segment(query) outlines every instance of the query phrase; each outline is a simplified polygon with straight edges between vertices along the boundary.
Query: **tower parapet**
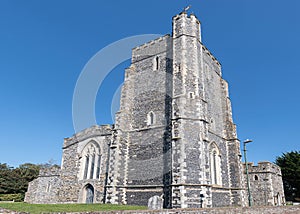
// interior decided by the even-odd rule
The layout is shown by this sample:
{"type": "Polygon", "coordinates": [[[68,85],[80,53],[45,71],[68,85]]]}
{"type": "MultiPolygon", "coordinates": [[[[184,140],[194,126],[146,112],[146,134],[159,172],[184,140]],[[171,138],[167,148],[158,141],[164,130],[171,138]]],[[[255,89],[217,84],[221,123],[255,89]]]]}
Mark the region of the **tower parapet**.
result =
{"type": "Polygon", "coordinates": [[[194,14],[191,14],[189,15],[185,12],[183,12],[173,17],[173,38],[175,38],[179,37],[183,35],[195,37],[201,42],[201,24],[200,22],[194,14]]]}
{"type": "Polygon", "coordinates": [[[258,162],[257,166],[252,163],[248,163],[248,169],[249,173],[255,174],[256,173],[271,173],[279,176],[283,175],[281,174],[281,170],[279,166],[268,161],[264,161],[262,162],[258,162]]]}

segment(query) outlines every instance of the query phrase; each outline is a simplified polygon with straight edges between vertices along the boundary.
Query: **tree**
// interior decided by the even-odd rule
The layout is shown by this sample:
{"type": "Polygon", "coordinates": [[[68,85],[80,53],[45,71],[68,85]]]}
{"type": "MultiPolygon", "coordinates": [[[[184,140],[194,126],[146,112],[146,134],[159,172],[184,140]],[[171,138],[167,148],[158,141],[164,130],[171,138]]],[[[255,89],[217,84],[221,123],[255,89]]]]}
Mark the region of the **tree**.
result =
{"type": "Polygon", "coordinates": [[[24,163],[26,164],[18,165],[20,166],[13,171],[19,176],[19,180],[15,182],[17,183],[18,189],[22,194],[26,192],[28,187],[28,183],[38,177],[40,166],[38,165],[33,164],[29,163],[24,163]]]}
{"type": "Polygon", "coordinates": [[[2,194],[15,193],[14,189],[15,183],[14,181],[17,179],[13,172],[13,168],[8,166],[7,164],[0,164],[0,194],[2,194]]]}
{"type": "Polygon", "coordinates": [[[282,156],[276,158],[276,159],[275,163],[279,166],[281,167],[282,175],[283,182],[286,200],[293,201],[300,201],[300,151],[293,151],[291,152],[283,153],[282,156]]]}
{"type": "Polygon", "coordinates": [[[0,194],[16,194],[20,193],[24,196],[26,191],[28,187],[28,183],[34,179],[37,178],[39,172],[40,166],[41,165],[37,165],[28,163],[23,164],[16,168],[10,167],[6,164],[1,164],[0,162],[0,194]]]}

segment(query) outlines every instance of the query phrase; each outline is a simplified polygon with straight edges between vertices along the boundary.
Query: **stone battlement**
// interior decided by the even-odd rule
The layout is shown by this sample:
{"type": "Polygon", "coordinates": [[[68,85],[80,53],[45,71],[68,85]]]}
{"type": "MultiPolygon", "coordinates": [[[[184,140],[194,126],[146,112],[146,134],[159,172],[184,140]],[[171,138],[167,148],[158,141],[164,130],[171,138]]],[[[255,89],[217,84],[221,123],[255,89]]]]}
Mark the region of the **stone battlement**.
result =
{"type": "MultiPolygon", "coordinates": [[[[281,175],[281,172],[280,167],[275,164],[272,163],[267,161],[263,161],[265,162],[258,162],[257,166],[255,166],[253,162],[248,163],[248,169],[249,173],[272,173],[276,174],[281,175]]],[[[245,167],[245,162],[244,165],[243,163],[244,167],[245,167]]]]}
{"type": "Polygon", "coordinates": [[[181,13],[174,16],[173,17],[173,21],[174,19],[177,20],[181,18],[189,19],[196,22],[198,24],[200,24],[200,22],[196,15],[192,13],[190,14],[185,13],[187,12],[181,12],[181,13]]]}

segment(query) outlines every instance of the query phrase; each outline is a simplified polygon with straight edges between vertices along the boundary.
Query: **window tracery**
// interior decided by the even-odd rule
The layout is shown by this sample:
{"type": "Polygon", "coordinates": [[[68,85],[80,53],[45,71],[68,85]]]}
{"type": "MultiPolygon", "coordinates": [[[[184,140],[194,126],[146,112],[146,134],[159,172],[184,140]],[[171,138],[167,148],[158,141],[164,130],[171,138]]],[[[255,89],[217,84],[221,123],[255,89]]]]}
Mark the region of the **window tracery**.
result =
{"type": "Polygon", "coordinates": [[[101,169],[100,171],[101,161],[101,155],[99,146],[95,141],[91,141],[85,146],[82,152],[81,164],[80,177],[80,178],[84,180],[89,179],[99,179],[100,177],[101,169]]]}

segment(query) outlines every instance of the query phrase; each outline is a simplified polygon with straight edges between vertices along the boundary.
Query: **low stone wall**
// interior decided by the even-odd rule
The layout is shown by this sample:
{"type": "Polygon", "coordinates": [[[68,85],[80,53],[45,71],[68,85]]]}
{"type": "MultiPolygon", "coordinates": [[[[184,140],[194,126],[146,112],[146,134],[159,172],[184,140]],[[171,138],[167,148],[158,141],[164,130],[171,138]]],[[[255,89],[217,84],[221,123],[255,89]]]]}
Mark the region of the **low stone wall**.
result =
{"type": "MultiPolygon", "coordinates": [[[[193,214],[299,214],[300,212],[300,206],[274,206],[270,207],[238,207],[218,208],[214,208],[192,209],[183,209],[161,210],[153,210],[125,211],[121,211],[103,212],[99,212],[95,213],[89,212],[88,214],[113,213],[111,214],[126,214],[130,213],[143,214],[193,214]]],[[[76,213],[79,214],[85,214],[87,213],[76,213]]]]}
{"type": "MultiPolygon", "coordinates": [[[[83,212],[75,214],[101,214],[105,213],[118,214],[130,214],[128,213],[137,214],[191,214],[299,214],[300,212],[300,206],[285,206],[277,207],[273,206],[273,207],[233,207],[223,208],[219,208],[191,209],[183,209],[161,210],[148,210],[126,211],[115,211],[107,212],[109,211],[103,212],[91,212],[85,213],[83,212]]],[[[7,210],[0,207],[0,214],[25,214],[27,213],[16,212],[7,210]]]]}

